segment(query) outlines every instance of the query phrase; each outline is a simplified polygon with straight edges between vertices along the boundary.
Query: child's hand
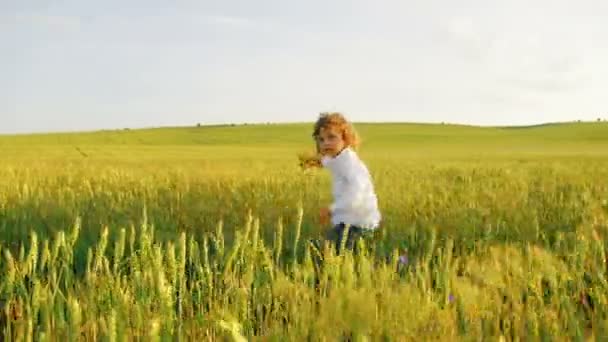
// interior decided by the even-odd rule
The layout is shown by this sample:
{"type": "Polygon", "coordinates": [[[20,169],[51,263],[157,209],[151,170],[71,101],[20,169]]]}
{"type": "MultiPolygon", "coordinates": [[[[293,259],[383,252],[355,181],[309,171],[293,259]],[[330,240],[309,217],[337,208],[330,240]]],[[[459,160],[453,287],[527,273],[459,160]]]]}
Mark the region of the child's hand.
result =
{"type": "Polygon", "coordinates": [[[302,153],[298,155],[299,162],[299,166],[303,169],[319,168],[323,165],[321,165],[321,160],[320,156],[316,154],[306,153],[302,153]]]}
{"type": "Polygon", "coordinates": [[[320,219],[320,224],[324,225],[328,225],[330,221],[331,214],[329,209],[325,207],[320,209],[319,217],[320,219]]]}

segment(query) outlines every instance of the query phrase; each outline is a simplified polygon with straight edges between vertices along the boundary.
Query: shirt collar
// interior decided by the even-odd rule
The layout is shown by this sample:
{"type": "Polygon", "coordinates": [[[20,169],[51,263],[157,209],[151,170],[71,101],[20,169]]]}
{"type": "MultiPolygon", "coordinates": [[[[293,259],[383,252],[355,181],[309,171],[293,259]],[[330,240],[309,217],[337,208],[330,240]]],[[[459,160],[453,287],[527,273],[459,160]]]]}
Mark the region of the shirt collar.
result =
{"type": "Polygon", "coordinates": [[[321,161],[323,166],[331,169],[338,165],[342,164],[349,156],[352,152],[351,148],[350,147],[346,147],[335,157],[330,157],[326,156],[322,157],[321,161]]]}

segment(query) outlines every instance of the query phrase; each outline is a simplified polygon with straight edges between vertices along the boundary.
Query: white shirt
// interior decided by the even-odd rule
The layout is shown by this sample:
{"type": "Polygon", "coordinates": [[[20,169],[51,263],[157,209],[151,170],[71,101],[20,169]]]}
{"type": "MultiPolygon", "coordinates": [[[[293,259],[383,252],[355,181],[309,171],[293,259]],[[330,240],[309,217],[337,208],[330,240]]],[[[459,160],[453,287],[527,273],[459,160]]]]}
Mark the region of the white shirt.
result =
{"type": "Polygon", "coordinates": [[[377,197],[374,191],[374,187],[368,169],[353,150],[347,147],[335,158],[325,156],[321,160],[322,165],[331,171],[333,182],[332,190],[334,198],[334,202],[330,207],[332,219],[332,224],[336,225],[342,223],[366,229],[374,229],[378,227],[381,219],[381,215],[378,209],[377,197]]]}

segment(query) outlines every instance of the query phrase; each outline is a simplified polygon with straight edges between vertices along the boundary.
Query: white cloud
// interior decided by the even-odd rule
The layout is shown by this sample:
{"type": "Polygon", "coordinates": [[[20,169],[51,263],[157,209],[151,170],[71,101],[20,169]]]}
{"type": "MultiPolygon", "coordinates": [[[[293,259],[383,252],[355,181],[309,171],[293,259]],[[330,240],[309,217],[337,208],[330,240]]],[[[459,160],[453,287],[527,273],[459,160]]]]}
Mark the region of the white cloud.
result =
{"type": "Polygon", "coordinates": [[[209,22],[220,25],[226,25],[236,27],[245,27],[254,25],[254,22],[252,20],[245,18],[232,16],[218,15],[209,15],[204,17],[209,22]]]}
{"type": "Polygon", "coordinates": [[[32,13],[18,14],[20,13],[12,15],[2,15],[2,21],[7,20],[7,22],[11,22],[18,26],[37,27],[41,27],[51,29],[68,31],[80,29],[81,22],[80,17],[76,16],[39,14],[37,13],[32,13]]]}
{"type": "Polygon", "coordinates": [[[592,77],[586,62],[584,45],[587,43],[578,32],[567,32],[563,29],[554,29],[557,18],[546,18],[546,27],[541,28],[529,18],[523,18],[517,23],[498,20],[491,22],[479,15],[475,17],[453,17],[444,24],[444,31],[448,40],[449,52],[455,63],[459,60],[467,65],[472,73],[493,84],[521,91],[557,92],[581,89],[585,87],[592,77]]]}
{"type": "Polygon", "coordinates": [[[505,35],[495,46],[493,53],[493,58],[490,62],[497,78],[506,84],[527,90],[533,90],[545,92],[550,92],[583,89],[592,77],[586,67],[584,53],[574,44],[570,44],[566,37],[558,37],[545,33],[532,33],[525,36],[521,34],[505,35]]]}

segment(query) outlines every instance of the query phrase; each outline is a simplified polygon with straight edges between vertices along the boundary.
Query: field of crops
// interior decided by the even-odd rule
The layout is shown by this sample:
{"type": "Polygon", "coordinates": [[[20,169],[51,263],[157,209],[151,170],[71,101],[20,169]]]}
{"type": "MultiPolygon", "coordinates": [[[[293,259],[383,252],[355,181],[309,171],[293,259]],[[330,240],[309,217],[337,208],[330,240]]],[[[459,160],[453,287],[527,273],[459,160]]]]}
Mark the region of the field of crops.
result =
{"type": "Polygon", "coordinates": [[[325,249],[323,273],[315,277],[309,240],[318,237],[326,228],[318,223],[318,209],[331,203],[329,175],[324,170],[304,171],[298,167],[297,153],[312,149],[311,124],[228,126],[106,131],[88,133],[0,136],[0,311],[0,326],[5,340],[63,341],[68,340],[311,340],[486,340],[507,339],[544,340],[608,338],[608,273],[606,256],[608,225],[608,123],[574,123],[521,128],[483,128],[449,125],[393,124],[356,124],[362,139],[360,154],[373,175],[383,217],[382,233],[363,254],[337,256],[325,249]]]}

